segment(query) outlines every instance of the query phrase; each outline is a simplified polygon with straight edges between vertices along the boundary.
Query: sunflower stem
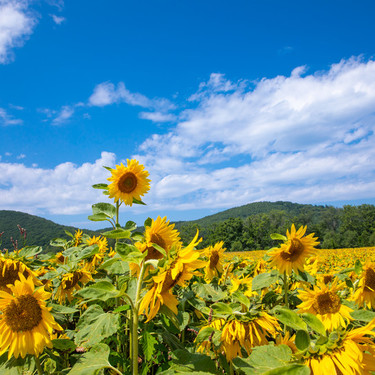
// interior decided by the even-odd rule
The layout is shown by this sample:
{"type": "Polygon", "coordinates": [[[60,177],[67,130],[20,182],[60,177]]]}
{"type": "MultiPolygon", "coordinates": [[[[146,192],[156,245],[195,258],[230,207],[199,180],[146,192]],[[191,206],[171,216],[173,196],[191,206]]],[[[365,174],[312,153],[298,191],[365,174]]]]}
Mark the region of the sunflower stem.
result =
{"type": "Polygon", "coordinates": [[[35,363],[37,368],[38,374],[38,375],[42,375],[44,374],[41,365],[39,358],[40,357],[35,356],[35,363]]]}
{"type": "Polygon", "coordinates": [[[119,225],[119,209],[120,205],[118,200],[116,203],[116,229],[119,225]]]}
{"type": "Polygon", "coordinates": [[[230,370],[230,375],[234,375],[235,374],[234,367],[232,362],[231,360],[229,364],[230,370]]]}
{"type": "Polygon", "coordinates": [[[142,261],[139,277],[137,283],[135,299],[133,310],[133,314],[132,335],[131,339],[132,343],[132,375],[138,375],[138,325],[139,321],[138,319],[140,300],[140,296],[142,285],[144,275],[146,267],[145,263],[146,262],[142,261]]]}
{"type": "Polygon", "coordinates": [[[288,293],[288,277],[286,271],[284,271],[284,299],[285,307],[288,308],[289,308],[288,293]]]}

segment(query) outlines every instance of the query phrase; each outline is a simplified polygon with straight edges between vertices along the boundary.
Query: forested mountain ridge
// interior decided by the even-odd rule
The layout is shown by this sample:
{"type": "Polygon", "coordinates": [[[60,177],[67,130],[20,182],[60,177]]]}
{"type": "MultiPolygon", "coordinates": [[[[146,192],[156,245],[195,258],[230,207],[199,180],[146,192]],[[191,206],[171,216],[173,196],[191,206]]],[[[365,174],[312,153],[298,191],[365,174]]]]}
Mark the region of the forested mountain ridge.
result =
{"type": "MultiPolygon", "coordinates": [[[[277,202],[256,202],[233,208],[193,221],[181,221],[175,223],[176,228],[180,231],[182,240],[186,243],[190,242],[198,229],[203,240],[200,247],[211,245],[218,241],[224,241],[225,246],[228,250],[237,251],[244,251],[260,249],[267,249],[278,244],[270,238],[270,233],[280,233],[284,234],[293,222],[297,228],[301,225],[307,225],[307,233],[314,233],[319,239],[321,248],[341,248],[371,246],[375,246],[375,206],[368,204],[357,206],[348,205],[341,208],[279,201],[277,202]]],[[[0,233],[5,232],[0,239],[1,243],[0,249],[7,248],[13,250],[12,238],[19,241],[20,248],[23,244],[17,224],[27,230],[27,245],[36,245],[41,246],[45,249],[50,249],[49,242],[54,238],[68,238],[65,231],[73,233],[79,228],[60,225],[40,217],[20,212],[0,210],[0,233]]],[[[96,231],[82,230],[89,235],[97,235],[105,229],[96,231]]],[[[142,226],[137,230],[143,230],[142,226]]]]}
{"type": "MultiPolygon", "coordinates": [[[[14,246],[11,240],[12,237],[14,242],[18,240],[18,248],[22,247],[24,243],[24,239],[17,226],[18,224],[22,228],[26,229],[26,245],[31,246],[42,246],[44,249],[49,248],[50,241],[55,238],[69,238],[64,231],[68,231],[73,234],[79,228],[57,224],[52,221],[33,215],[17,211],[4,210],[0,210],[0,234],[4,232],[0,239],[1,243],[0,249],[9,249],[10,251],[14,250],[14,246]]],[[[95,233],[94,231],[85,230],[84,232],[88,234],[95,233]]]]}

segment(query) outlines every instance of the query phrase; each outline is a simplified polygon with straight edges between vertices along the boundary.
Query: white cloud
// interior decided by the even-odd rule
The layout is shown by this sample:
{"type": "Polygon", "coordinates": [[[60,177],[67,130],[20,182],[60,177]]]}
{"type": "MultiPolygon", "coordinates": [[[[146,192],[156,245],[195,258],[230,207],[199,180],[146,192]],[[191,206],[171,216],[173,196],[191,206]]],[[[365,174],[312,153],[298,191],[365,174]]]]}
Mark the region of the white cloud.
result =
{"type": "Polygon", "coordinates": [[[180,121],[172,131],[162,135],[154,134],[142,144],[137,156],[152,171],[153,183],[152,200],[172,209],[227,207],[263,200],[289,200],[307,203],[365,198],[374,198],[375,164],[375,135],[375,62],[352,58],[331,66],[329,70],[306,75],[307,67],[296,67],[289,77],[283,76],[262,79],[255,83],[225,81],[222,75],[211,75],[209,81],[200,85],[197,93],[190,97],[197,101],[197,106],[179,113],[180,121]]]}
{"type": "Polygon", "coordinates": [[[26,155],[21,153],[22,154],[20,154],[16,157],[18,160],[26,158],[26,155]]]}
{"type": "Polygon", "coordinates": [[[66,19],[65,17],[54,15],[56,14],[52,14],[49,16],[51,16],[54,22],[58,25],[62,24],[66,19]]]}
{"type": "Polygon", "coordinates": [[[6,110],[2,108],[0,108],[0,125],[6,125],[4,126],[13,125],[19,125],[23,124],[23,121],[20,119],[16,119],[14,118],[6,112],[6,110]]]}
{"type": "Polygon", "coordinates": [[[62,124],[66,122],[73,116],[74,112],[74,107],[68,106],[63,106],[59,112],[58,113],[56,117],[52,120],[52,124],[54,125],[58,125],[62,124]]]}
{"type": "Polygon", "coordinates": [[[172,122],[176,120],[176,116],[172,114],[168,113],[156,112],[141,112],[138,116],[142,119],[150,120],[154,122],[172,122]]]}
{"type": "Polygon", "coordinates": [[[0,0],[0,63],[3,64],[10,62],[13,58],[13,48],[22,46],[27,38],[31,35],[37,22],[37,17],[28,8],[28,1],[18,0],[0,0]]]}
{"type": "Polygon", "coordinates": [[[89,105],[102,107],[104,106],[123,102],[133,106],[139,106],[145,108],[155,109],[159,111],[166,111],[176,108],[168,99],[158,98],[150,99],[139,93],[133,93],[128,90],[123,82],[118,83],[117,88],[112,82],[104,82],[97,85],[94,89],[93,94],[89,98],[89,105]]]}
{"type": "Polygon", "coordinates": [[[105,200],[100,190],[96,190],[91,187],[94,183],[106,182],[106,178],[109,177],[108,172],[103,166],[114,166],[115,160],[115,155],[107,152],[102,152],[101,157],[93,163],[85,163],[81,165],[76,165],[69,162],[57,165],[54,169],[45,169],[34,167],[28,167],[23,164],[15,163],[0,163],[0,206],[4,209],[18,210],[35,214],[45,213],[56,214],[73,214],[91,211],[91,206],[93,203],[105,200]]]}

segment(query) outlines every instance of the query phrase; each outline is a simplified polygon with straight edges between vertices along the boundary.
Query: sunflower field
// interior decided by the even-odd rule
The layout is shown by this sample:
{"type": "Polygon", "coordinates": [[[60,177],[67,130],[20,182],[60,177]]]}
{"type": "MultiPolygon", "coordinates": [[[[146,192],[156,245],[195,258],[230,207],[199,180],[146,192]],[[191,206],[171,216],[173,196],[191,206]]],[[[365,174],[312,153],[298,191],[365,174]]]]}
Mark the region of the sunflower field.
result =
{"type": "Polygon", "coordinates": [[[281,244],[267,251],[228,253],[221,242],[200,249],[201,240],[198,231],[190,243],[182,243],[179,233],[165,217],[145,220],[143,232],[139,232],[134,222],[120,220],[120,207],[140,204],[150,188],[149,174],[137,160],[129,160],[113,169],[105,167],[109,171],[108,183],[95,184],[111,202],[94,204],[90,220],[109,222],[113,228],[93,238],[79,231],[67,234],[68,239],[53,239],[50,244],[57,248],[56,254],[46,254],[41,247],[27,246],[0,255],[0,374],[94,375],[99,374],[155,374],[166,375],[179,374],[312,375],[375,374],[375,248],[316,250],[319,240],[313,233],[306,234],[307,227],[291,227],[286,234],[273,234],[272,238],[281,244]],[[108,238],[115,240],[113,248],[108,245],[108,238]]]}

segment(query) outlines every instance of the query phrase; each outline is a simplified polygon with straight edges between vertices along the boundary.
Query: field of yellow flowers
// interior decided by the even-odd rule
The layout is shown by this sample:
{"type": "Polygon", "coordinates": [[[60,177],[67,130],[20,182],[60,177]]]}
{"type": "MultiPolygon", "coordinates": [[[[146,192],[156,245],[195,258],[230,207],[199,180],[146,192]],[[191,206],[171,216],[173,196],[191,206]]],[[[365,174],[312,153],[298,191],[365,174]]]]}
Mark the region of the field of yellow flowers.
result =
{"type": "Polygon", "coordinates": [[[280,241],[280,246],[264,251],[228,253],[221,242],[199,250],[201,239],[198,232],[189,244],[182,243],[178,232],[165,216],[146,220],[143,232],[138,232],[135,222],[120,220],[120,207],[143,203],[142,198],[150,188],[149,173],[135,160],[129,160],[113,169],[106,167],[110,173],[109,184],[102,183],[92,186],[102,191],[114,203],[100,203],[93,205],[92,221],[109,221],[113,229],[91,238],[80,231],[67,234],[68,239],[52,239],[51,243],[57,250],[55,254],[46,254],[41,247],[28,247],[1,254],[0,260],[0,374],[94,375],[99,374],[179,374],[312,375],[375,374],[375,248],[316,250],[319,240],[312,234],[306,235],[306,227],[291,227],[286,234],[273,234],[272,238],[280,241]],[[108,239],[116,240],[113,248],[108,246],[108,239]]]}

